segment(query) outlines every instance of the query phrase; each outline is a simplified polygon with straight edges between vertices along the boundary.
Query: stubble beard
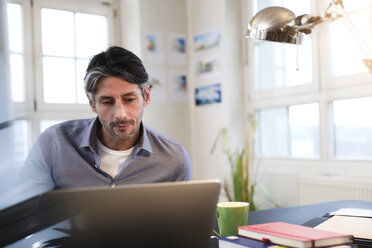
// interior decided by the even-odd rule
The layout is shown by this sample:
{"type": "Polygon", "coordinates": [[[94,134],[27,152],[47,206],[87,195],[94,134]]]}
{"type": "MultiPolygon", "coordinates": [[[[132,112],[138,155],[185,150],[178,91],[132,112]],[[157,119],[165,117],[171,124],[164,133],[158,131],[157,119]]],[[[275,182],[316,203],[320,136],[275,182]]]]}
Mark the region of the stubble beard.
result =
{"type": "Polygon", "coordinates": [[[102,123],[103,126],[113,139],[118,142],[131,140],[136,135],[140,128],[140,124],[142,119],[143,114],[143,110],[141,112],[137,119],[135,120],[118,120],[108,123],[102,123]],[[121,124],[129,124],[130,126],[134,126],[134,128],[130,133],[126,135],[125,133],[118,133],[114,131],[114,127],[121,124]]]}
{"type": "Polygon", "coordinates": [[[136,122],[133,120],[119,120],[112,122],[103,124],[103,126],[113,139],[118,142],[123,141],[127,141],[131,139],[135,136],[139,129],[139,125],[137,126],[136,127],[136,122]],[[128,134],[122,133],[119,131],[120,132],[115,132],[114,127],[122,124],[129,124],[130,126],[134,126],[134,129],[128,134]]]}

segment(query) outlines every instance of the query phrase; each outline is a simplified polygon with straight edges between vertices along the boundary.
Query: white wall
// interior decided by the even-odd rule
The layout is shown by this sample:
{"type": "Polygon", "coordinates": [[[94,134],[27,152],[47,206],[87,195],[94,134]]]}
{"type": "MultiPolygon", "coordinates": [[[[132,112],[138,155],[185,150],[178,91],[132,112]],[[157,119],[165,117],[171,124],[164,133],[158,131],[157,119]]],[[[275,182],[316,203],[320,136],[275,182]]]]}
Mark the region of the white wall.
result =
{"type": "Polygon", "coordinates": [[[135,1],[125,0],[120,2],[121,45],[136,52],[143,60],[147,69],[162,69],[168,71],[179,67],[164,63],[156,64],[147,61],[144,46],[144,35],[149,31],[156,31],[164,34],[171,33],[182,33],[187,35],[188,64],[187,68],[188,84],[188,103],[176,103],[171,101],[159,102],[154,101],[145,109],[144,118],[146,124],[155,129],[181,142],[189,152],[193,163],[193,179],[216,178],[224,178],[228,170],[228,162],[226,157],[222,152],[219,145],[213,154],[209,153],[218,134],[222,128],[228,128],[231,138],[232,149],[242,146],[245,140],[244,134],[246,121],[244,91],[241,42],[244,38],[243,26],[241,20],[241,0],[147,0],[135,1]],[[221,82],[222,92],[222,103],[203,106],[195,106],[195,87],[221,82]],[[199,60],[216,54],[220,57],[221,67],[221,73],[219,77],[206,80],[195,80],[195,65],[199,60]],[[216,27],[221,33],[221,42],[219,46],[210,50],[195,52],[193,48],[193,39],[195,34],[207,31],[216,27]],[[142,43],[141,51],[138,51],[138,43],[142,43]]]}
{"type": "Polygon", "coordinates": [[[231,148],[234,149],[242,145],[245,139],[245,112],[244,95],[242,73],[241,42],[243,38],[241,23],[241,11],[240,0],[206,0],[202,1],[194,0],[188,0],[188,30],[189,40],[192,41],[195,35],[205,32],[214,28],[221,31],[221,41],[218,47],[213,48],[202,51],[194,51],[192,42],[189,43],[189,72],[191,93],[189,97],[189,104],[191,119],[191,139],[192,155],[194,170],[193,178],[198,179],[203,178],[220,178],[222,181],[227,175],[229,166],[227,158],[219,145],[213,154],[211,154],[211,149],[219,132],[223,128],[227,128],[231,137],[231,148]],[[198,106],[195,105],[195,88],[214,83],[221,83],[222,93],[222,103],[198,106]],[[205,80],[199,80],[195,75],[195,66],[197,62],[206,58],[218,55],[221,66],[221,76],[205,80]]]}
{"type": "Polygon", "coordinates": [[[126,0],[119,0],[118,3],[118,27],[118,31],[121,35],[119,41],[122,46],[130,50],[138,56],[142,58],[141,35],[141,18],[140,1],[126,0]]]}
{"type": "Polygon", "coordinates": [[[160,70],[164,72],[165,78],[166,92],[164,100],[159,101],[154,99],[146,109],[144,116],[145,123],[151,127],[183,144],[186,149],[190,152],[190,127],[188,107],[187,102],[177,102],[172,99],[171,92],[170,82],[169,78],[171,71],[178,70],[182,70],[186,71],[186,66],[178,66],[173,64],[168,61],[167,44],[167,34],[182,34],[186,35],[187,28],[186,1],[184,0],[141,0],[141,18],[142,52],[145,65],[148,71],[155,70],[160,70]],[[154,32],[158,32],[163,35],[163,39],[165,62],[157,64],[150,62],[146,56],[144,39],[146,32],[154,32]]]}
{"type": "MultiPolygon", "coordinates": [[[[164,35],[163,44],[166,47],[166,35],[171,33],[182,34],[186,35],[187,29],[186,0],[143,0],[139,1],[127,0],[123,0],[119,2],[121,34],[121,45],[137,54],[143,61],[146,68],[150,73],[153,70],[162,70],[165,74],[165,83],[168,87],[164,101],[151,100],[150,104],[145,108],[144,117],[144,123],[150,127],[178,141],[190,152],[190,120],[187,102],[176,102],[171,99],[168,76],[171,70],[186,70],[187,66],[180,66],[169,64],[166,59],[163,63],[156,64],[150,61],[146,58],[145,37],[146,32],[156,31],[164,35]]],[[[165,58],[167,58],[166,48],[164,52],[165,58]]]]}

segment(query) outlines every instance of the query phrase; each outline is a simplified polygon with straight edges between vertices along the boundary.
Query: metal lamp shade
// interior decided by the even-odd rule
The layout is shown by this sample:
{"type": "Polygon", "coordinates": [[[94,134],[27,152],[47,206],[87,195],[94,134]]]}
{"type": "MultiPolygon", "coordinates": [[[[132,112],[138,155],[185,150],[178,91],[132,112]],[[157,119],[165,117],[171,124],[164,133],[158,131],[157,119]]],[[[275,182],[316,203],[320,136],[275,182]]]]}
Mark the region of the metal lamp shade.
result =
{"type": "Polygon", "coordinates": [[[278,42],[294,44],[302,44],[303,34],[296,29],[295,25],[295,21],[296,17],[294,13],[288,9],[282,7],[278,7],[269,7],[262,10],[255,15],[250,22],[247,28],[246,38],[278,42]]]}

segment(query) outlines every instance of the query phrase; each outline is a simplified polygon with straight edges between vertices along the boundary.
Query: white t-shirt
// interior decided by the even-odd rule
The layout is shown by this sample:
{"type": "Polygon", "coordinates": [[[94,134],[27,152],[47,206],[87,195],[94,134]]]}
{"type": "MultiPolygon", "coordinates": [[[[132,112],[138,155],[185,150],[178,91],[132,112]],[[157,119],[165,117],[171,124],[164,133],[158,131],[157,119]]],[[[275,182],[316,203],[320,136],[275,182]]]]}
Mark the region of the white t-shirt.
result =
{"type": "Polygon", "coordinates": [[[98,153],[100,157],[100,169],[104,171],[110,175],[114,178],[115,178],[122,168],[124,164],[124,163],[131,153],[133,149],[133,147],[127,150],[120,151],[114,150],[112,150],[108,148],[101,143],[99,139],[97,139],[98,151],[98,153]]]}

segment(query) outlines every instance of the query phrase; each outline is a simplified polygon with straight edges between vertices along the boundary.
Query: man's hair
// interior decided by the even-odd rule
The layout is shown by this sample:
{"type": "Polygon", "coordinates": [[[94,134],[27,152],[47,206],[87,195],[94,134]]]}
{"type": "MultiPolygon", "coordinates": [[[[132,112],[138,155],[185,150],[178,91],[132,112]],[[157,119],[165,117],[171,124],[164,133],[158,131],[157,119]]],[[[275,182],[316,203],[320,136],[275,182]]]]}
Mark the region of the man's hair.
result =
{"type": "Polygon", "coordinates": [[[149,77],[141,60],[133,53],[121,47],[113,46],[104,51],[92,57],[87,68],[84,79],[85,91],[90,100],[95,104],[95,95],[98,83],[104,78],[109,77],[117,77],[130,83],[139,85],[140,89],[145,100],[145,90],[147,85],[149,85],[149,77]]]}

